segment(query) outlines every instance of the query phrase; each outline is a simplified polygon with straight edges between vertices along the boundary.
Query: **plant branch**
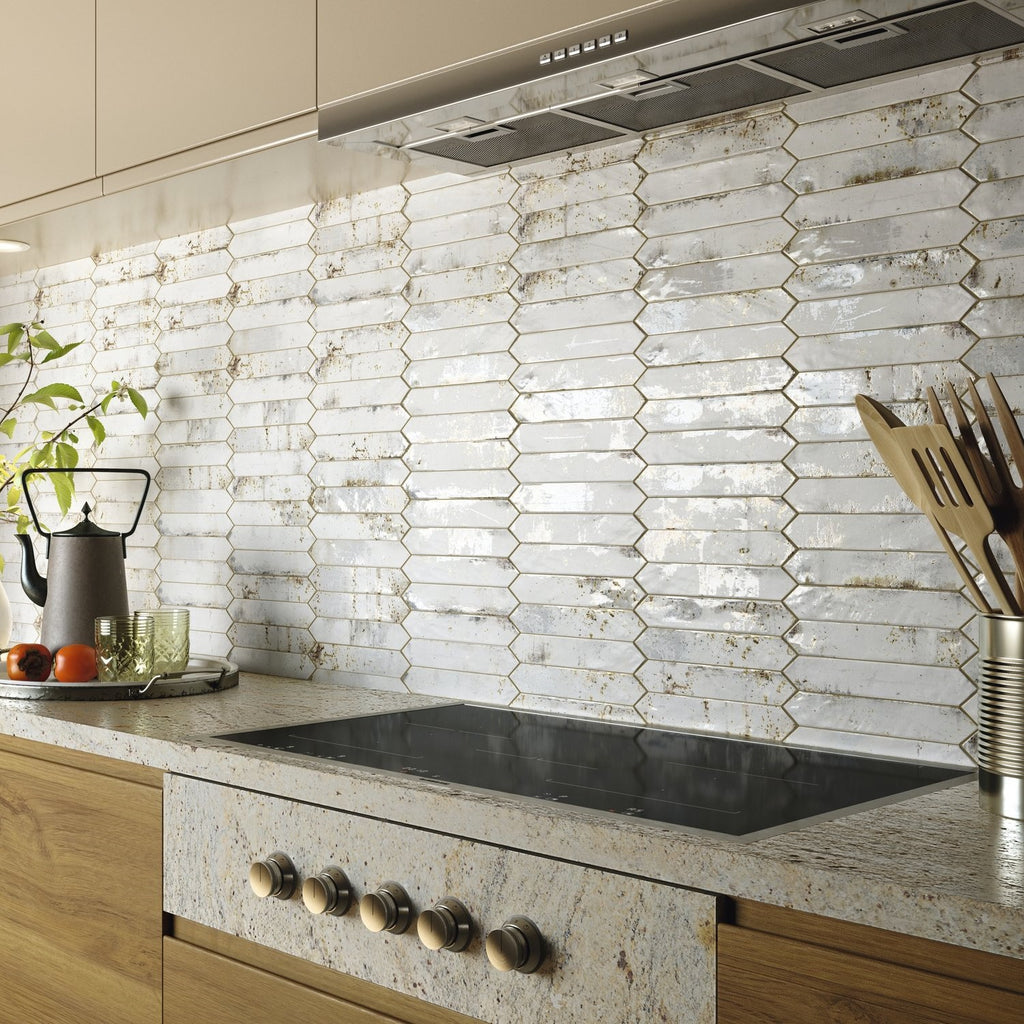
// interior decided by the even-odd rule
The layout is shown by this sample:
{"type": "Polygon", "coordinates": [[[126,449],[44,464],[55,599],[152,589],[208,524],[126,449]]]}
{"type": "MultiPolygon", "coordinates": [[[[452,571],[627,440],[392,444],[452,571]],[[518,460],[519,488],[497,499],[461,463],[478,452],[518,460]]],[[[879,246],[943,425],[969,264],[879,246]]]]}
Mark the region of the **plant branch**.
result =
{"type": "MultiPolygon", "coordinates": [[[[26,392],[31,381],[36,368],[32,346],[28,345],[27,359],[25,360],[28,364],[28,371],[15,399],[0,417],[0,422],[4,421],[11,415],[21,402],[26,392]]],[[[0,490],[7,485],[7,481],[5,481],[0,490]]]]}

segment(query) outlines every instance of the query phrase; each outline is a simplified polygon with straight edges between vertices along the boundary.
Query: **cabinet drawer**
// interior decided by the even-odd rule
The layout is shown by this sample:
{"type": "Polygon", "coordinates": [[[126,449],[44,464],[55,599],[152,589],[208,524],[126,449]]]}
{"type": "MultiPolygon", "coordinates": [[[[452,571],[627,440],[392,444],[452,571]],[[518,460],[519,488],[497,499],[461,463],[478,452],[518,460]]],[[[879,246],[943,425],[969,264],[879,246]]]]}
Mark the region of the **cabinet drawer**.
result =
{"type": "MultiPolygon", "coordinates": [[[[1024,994],[776,935],[723,924],[718,930],[718,1024],[890,1024],[1017,1024],[1024,1019],[1024,994]]],[[[1024,963],[1007,960],[1006,971],[1024,971],[1024,963]]],[[[901,937],[892,935],[893,945],[898,945],[901,937]]]]}

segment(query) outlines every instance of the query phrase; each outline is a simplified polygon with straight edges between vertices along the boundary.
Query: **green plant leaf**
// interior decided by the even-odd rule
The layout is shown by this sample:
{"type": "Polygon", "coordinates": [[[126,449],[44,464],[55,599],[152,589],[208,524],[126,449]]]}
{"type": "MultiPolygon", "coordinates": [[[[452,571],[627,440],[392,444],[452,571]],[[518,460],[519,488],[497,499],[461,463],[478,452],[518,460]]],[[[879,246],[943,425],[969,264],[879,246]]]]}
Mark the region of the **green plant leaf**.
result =
{"type": "Polygon", "coordinates": [[[2,432],[9,438],[13,438],[13,434],[17,424],[17,420],[12,417],[9,418],[0,422],[0,432],[2,432]]]}
{"type": "Polygon", "coordinates": [[[78,389],[68,384],[59,382],[47,385],[24,397],[22,401],[45,405],[53,409],[57,408],[54,399],[62,399],[82,403],[83,399],[78,389]]]}
{"type": "Polygon", "coordinates": [[[76,342],[63,346],[59,346],[54,349],[49,351],[42,361],[44,363],[50,362],[61,358],[79,346],[82,342],[76,342]]]}
{"type": "Polygon", "coordinates": [[[33,334],[29,333],[29,343],[34,347],[50,351],[57,351],[62,347],[47,331],[40,329],[33,334]]]}
{"type": "Polygon", "coordinates": [[[55,452],[55,460],[58,468],[66,469],[75,468],[79,460],[79,454],[76,448],[71,444],[64,442],[57,442],[55,452]]]}
{"type": "Polygon", "coordinates": [[[148,405],[143,395],[134,388],[128,387],[126,388],[130,400],[141,417],[145,418],[148,413],[148,405]]]}
{"type": "Polygon", "coordinates": [[[67,514],[74,499],[74,486],[73,477],[69,474],[52,474],[49,478],[54,490],[62,515],[67,514]]]}
{"type": "Polygon", "coordinates": [[[106,433],[105,428],[101,420],[91,415],[87,417],[87,424],[92,432],[95,444],[98,446],[102,444],[106,437],[106,433]]]}

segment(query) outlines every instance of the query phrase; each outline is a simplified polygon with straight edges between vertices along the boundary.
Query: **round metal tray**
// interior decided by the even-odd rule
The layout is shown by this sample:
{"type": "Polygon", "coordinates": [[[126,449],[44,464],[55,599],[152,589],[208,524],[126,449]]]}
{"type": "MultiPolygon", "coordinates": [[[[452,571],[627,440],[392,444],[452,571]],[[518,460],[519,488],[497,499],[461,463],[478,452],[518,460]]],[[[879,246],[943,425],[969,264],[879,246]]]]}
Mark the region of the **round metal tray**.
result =
{"type": "Polygon", "coordinates": [[[184,671],[155,676],[146,683],[61,683],[52,679],[44,682],[24,682],[8,680],[5,668],[0,678],[0,697],[34,700],[129,700],[187,696],[230,689],[238,685],[238,666],[226,660],[207,656],[192,656],[184,671]]]}

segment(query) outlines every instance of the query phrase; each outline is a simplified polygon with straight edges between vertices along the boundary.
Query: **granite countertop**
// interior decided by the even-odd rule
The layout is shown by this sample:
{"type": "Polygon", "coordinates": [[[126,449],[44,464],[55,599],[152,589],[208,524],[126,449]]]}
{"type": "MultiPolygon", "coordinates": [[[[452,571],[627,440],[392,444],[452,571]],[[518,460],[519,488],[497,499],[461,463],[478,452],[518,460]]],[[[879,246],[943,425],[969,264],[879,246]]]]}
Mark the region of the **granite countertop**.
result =
{"type": "Polygon", "coordinates": [[[237,689],[188,697],[133,701],[27,701],[0,698],[0,733],[96,754],[414,826],[725,895],[748,898],[1024,959],[1024,823],[999,818],[981,810],[974,781],[748,843],[690,834],[676,828],[499,794],[468,790],[428,780],[393,776],[362,768],[241,746],[211,738],[219,733],[422,706],[432,701],[421,696],[343,687],[242,673],[237,689]]]}

